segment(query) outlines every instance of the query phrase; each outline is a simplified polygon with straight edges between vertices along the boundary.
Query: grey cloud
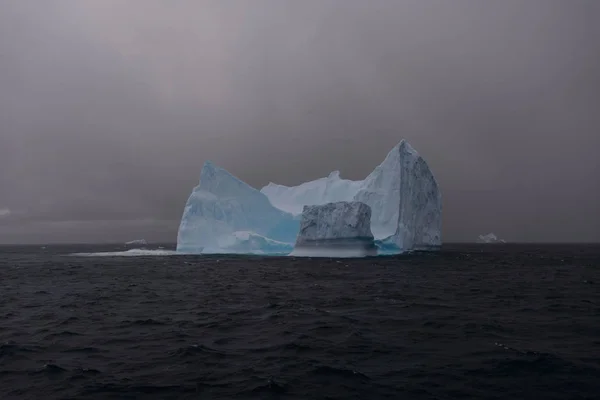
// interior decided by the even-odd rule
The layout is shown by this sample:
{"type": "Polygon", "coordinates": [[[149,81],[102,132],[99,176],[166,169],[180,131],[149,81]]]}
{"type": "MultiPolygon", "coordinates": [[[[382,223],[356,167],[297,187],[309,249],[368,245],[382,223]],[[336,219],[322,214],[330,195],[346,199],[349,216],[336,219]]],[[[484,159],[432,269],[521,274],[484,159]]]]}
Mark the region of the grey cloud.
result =
{"type": "Polygon", "coordinates": [[[408,139],[428,160],[441,185],[444,197],[444,232],[446,240],[473,240],[481,233],[492,231],[511,241],[600,241],[600,163],[596,153],[600,143],[600,52],[598,48],[600,4],[593,0],[555,0],[484,2],[474,0],[440,1],[250,1],[160,1],[66,0],[40,1],[0,3],[0,204],[14,213],[0,222],[0,241],[30,241],[119,240],[125,235],[173,241],[184,202],[198,178],[202,163],[209,158],[258,188],[270,181],[292,185],[322,176],[337,168],[348,178],[363,178],[402,137],[408,139]]]}

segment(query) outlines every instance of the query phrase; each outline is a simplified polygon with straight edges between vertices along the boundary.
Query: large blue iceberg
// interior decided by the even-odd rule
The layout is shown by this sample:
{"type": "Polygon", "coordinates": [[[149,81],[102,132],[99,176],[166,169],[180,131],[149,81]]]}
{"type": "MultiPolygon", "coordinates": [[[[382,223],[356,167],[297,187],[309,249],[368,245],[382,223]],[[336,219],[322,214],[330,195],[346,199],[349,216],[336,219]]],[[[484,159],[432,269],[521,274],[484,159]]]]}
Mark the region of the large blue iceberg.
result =
{"type": "Polygon", "coordinates": [[[178,234],[177,252],[189,253],[288,254],[292,251],[300,230],[300,222],[304,207],[339,202],[359,202],[371,207],[370,227],[380,254],[393,254],[416,249],[432,249],[441,245],[441,225],[442,203],[437,183],[426,162],[404,139],[390,151],[384,161],[362,181],[343,180],[337,170],[326,177],[291,187],[270,183],[259,191],[222,169],[209,162],[205,163],[201,172],[200,183],[192,192],[185,206],[178,234]]]}

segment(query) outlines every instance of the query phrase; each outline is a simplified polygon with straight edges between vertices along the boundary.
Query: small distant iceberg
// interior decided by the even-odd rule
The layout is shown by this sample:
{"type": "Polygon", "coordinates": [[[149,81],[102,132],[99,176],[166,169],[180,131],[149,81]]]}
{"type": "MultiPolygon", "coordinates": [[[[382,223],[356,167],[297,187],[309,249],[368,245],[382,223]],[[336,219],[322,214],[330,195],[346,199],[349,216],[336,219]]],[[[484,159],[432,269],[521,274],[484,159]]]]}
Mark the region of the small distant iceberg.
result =
{"type": "Polygon", "coordinates": [[[135,240],[134,240],[126,242],[125,243],[126,246],[144,246],[148,245],[147,241],[144,239],[137,239],[135,240]]]}
{"type": "Polygon", "coordinates": [[[490,244],[494,244],[505,243],[507,242],[503,239],[499,239],[494,233],[490,233],[483,235],[479,235],[477,242],[477,243],[490,244]]]}
{"type": "Polygon", "coordinates": [[[266,237],[250,231],[237,231],[228,236],[223,236],[218,239],[218,246],[215,248],[203,248],[202,254],[248,254],[261,255],[265,254],[280,255],[288,255],[293,248],[291,244],[270,239],[266,237]]]}

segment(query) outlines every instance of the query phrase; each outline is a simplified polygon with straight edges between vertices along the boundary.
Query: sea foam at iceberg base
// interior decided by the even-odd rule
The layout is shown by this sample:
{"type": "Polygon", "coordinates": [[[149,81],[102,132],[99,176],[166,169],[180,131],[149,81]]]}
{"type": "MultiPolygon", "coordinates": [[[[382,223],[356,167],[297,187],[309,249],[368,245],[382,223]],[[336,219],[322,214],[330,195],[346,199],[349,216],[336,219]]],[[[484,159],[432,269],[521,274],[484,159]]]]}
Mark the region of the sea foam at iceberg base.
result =
{"type": "Polygon", "coordinates": [[[349,238],[346,232],[335,232],[347,226],[347,218],[354,218],[361,213],[343,211],[347,205],[341,207],[340,202],[350,203],[356,212],[364,205],[370,208],[369,228],[379,254],[395,254],[411,250],[432,249],[441,246],[441,225],[442,203],[437,183],[426,162],[404,139],[390,151],[382,163],[373,170],[364,180],[354,181],[341,178],[336,170],[326,177],[291,187],[270,183],[259,191],[211,162],[206,162],[201,171],[199,185],[194,188],[185,206],[178,233],[177,251],[184,253],[223,253],[276,255],[301,254],[308,248],[324,247],[304,240],[301,230],[306,206],[334,205],[319,209],[320,218],[328,219],[332,237],[324,239],[335,245],[340,254],[371,255],[364,247],[369,240],[359,236],[349,238]]]}

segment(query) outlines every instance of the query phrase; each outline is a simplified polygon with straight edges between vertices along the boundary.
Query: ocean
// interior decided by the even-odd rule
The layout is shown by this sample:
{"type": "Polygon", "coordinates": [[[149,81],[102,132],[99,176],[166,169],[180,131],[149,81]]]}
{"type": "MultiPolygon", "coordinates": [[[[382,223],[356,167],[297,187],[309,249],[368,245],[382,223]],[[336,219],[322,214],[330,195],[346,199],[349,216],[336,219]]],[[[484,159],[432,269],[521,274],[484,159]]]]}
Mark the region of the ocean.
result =
{"type": "Polygon", "coordinates": [[[70,254],[123,251],[123,246],[0,246],[0,399],[553,399],[600,399],[600,245],[445,245],[440,252],[357,259],[308,259],[285,257],[204,256],[173,256],[166,252],[134,257],[81,255],[70,254]]]}

